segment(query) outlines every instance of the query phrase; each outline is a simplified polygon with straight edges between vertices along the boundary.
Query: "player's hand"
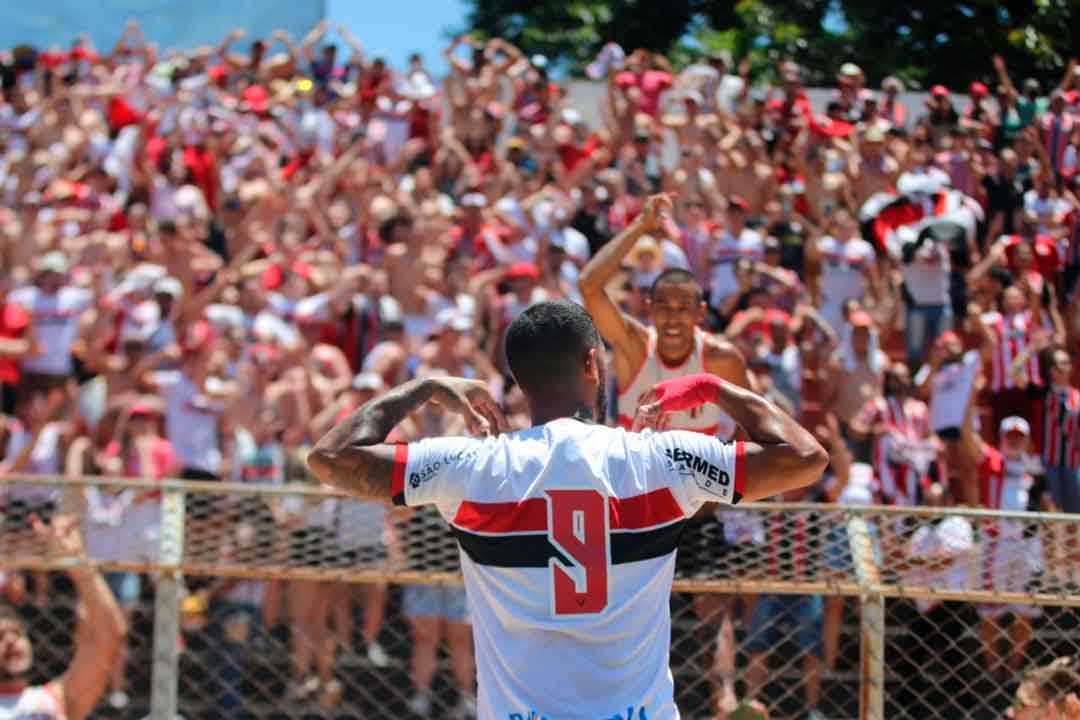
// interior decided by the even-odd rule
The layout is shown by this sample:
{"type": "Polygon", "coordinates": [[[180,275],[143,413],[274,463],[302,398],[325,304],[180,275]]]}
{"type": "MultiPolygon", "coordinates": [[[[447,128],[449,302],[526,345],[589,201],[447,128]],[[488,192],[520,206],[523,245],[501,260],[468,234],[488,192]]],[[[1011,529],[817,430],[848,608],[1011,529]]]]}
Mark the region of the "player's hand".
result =
{"type": "Polygon", "coordinates": [[[661,402],[655,400],[655,393],[651,389],[636,410],[632,428],[632,432],[640,432],[646,429],[661,431],[668,429],[670,425],[670,413],[664,411],[661,402]]]}
{"type": "Polygon", "coordinates": [[[53,516],[50,524],[45,524],[36,513],[30,516],[31,527],[34,533],[45,545],[50,558],[80,558],[84,556],[84,543],[77,522],[74,516],[67,514],[58,514],[53,516]]]}
{"type": "Polygon", "coordinates": [[[480,436],[495,435],[509,429],[509,425],[484,381],[450,377],[433,379],[435,391],[430,400],[464,417],[470,432],[480,436]]]}
{"type": "Polygon", "coordinates": [[[639,220],[644,231],[648,233],[655,233],[663,230],[673,209],[673,195],[669,193],[661,193],[648,197],[641,212],[639,220]]]}

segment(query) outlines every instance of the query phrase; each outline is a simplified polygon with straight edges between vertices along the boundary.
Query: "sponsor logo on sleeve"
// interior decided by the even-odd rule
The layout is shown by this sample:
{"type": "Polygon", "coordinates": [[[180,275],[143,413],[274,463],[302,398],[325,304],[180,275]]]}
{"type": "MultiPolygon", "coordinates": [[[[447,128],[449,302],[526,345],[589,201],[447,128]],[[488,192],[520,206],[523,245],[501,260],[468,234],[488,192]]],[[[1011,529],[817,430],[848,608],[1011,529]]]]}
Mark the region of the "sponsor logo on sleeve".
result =
{"type": "Polygon", "coordinates": [[[693,476],[696,483],[703,491],[721,498],[726,498],[730,497],[731,478],[727,472],[719,468],[707,460],[693,453],[677,448],[671,448],[664,451],[670,462],[674,464],[676,471],[682,476],[693,476]]]}

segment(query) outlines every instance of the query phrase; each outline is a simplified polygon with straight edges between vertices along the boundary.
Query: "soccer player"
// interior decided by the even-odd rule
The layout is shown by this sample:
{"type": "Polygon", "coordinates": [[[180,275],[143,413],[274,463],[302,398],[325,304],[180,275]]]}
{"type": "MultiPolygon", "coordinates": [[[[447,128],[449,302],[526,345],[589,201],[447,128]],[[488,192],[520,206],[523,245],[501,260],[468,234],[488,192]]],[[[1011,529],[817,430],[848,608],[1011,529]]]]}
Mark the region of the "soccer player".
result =
{"type": "Polygon", "coordinates": [[[480,717],[624,718],[656,720],[678,719],[669,664],[670,622],[669,603],[677,539],[682,523],[708,501],[730,503],[767,497],[818,481],[829,457],[813,436],[771,403],[722,379],[702,374],[667,381],[646,395],[639,419],[653,427],[666,415],[711,403],[730,415],[750,439],[727,443],[703,434],[681,431],[635,433],[600,425],[606,381],[600,335],[586,311],[571,302],[535,303],[509,325],[505,342],[508,365],[528,400],[533,427],[494,437],[506,424],[483,383],[455,377],[411,381],[360,407],[316,444],[307,460],[313,472],[326,484],[363,497],[389,498],[408,506],[435,505],[459,540],[479,674],[478,709],[480,717]],[[404,417],[428,401],[464,416],[472,437],[442,437],[406,444],[386,445],[386,436],[404,417]]]}
{"type": "MultiPolygon", "coordinates": [[[[619,423],[629,429],[642,396],[658,382],[698,372],[707,372],[744,387],[751,387],[742,354],[724,338],[707,333],[699,327],[706,315],[702,289],[691,272],[678,269],[664,270],[652,284],[647,305],[654,325],[647,327],[620,310],[604,288],[618,272],[622,261],[643,235],[660,232],[673,203],[667,194],[649,197],[639,216],[621,233],[599,250],[581,272],[579,287],[584,304],[603,338],[612,348],[618,395],[619,423]]],[[[715,405],[675,414],[671,419],[671,428],[697,431],[727,439],[734,433],[734,424],[715,405]]]]}
{"type": "MultiPolygon", "coordinates": [[[[111,667],[126,631],[124,617],[103,578],[96,570],[82,567],[70,569],[69,574],[79,594],[80,604],[74,657],[65,674],[42,685],[30,686],[27,679],[33,663],[33,647],[24,622],[11,606],[0,603],[0,718],[33,718],[43,720],[79,720],[89,714],[106,687],[111,667]]],[[[34,516],[30,519],[37,535],[48,542],[50,555],[77,557],[83,553],[83,543],[74,518],[66,515],[56,515],[47,526],[34,516]]]]}
{"type": "MultiPolygon", "coordinates": [[[[746,388],[753,388],[741,352],[721,336],[709,334],[700,328],[706,308],[701,287],[691,272],[679,269],[665,269],[653,282],[646,305],[653,324],[649,328],[620,310],[604,288],[618,272],[623,259],[643,235],[660,233],[666,224],[673,202],[666,193],[649,197],[638,217],[625,230],[600,249],[582,271],[579,282],[582,300],[604,340],[611,346],[616,380],[619,424],[629,429],[643,395],[658,382],[704,371],[746,388]]],[[[717,687],[717,677],[711,672],[707,674],[717,703],[731,702],[735,657],[732,598],[705,593],[693,595],[694,610],[706,628],[719,624],[719,635],[710,631],[708,642],[719,637],[713,664],[725,689],[717,687]]],[[[737,431],[731,417],[713,403],[671,415],[670,429],[690,430],[727,440],[737,431]]],[[[688,548],[699,538],[707,540],[714,533],[723,533],[716,513],[708,508],[685,533],[688,548]]],[[[687,553],[680,557],[680,573],[690,575],[706,572],[700,553],[687,553]]]]}

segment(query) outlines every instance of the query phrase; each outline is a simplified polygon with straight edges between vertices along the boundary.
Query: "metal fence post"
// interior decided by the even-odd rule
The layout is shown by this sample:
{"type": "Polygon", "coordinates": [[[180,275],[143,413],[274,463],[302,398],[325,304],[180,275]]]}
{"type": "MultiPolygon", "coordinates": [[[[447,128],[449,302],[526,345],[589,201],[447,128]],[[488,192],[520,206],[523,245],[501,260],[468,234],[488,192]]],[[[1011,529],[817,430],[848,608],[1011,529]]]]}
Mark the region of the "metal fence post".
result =
{"type": "Polygon", "coordinates": [[[179,657],[178,636],[182,577],[179,567],[182,559],[184,542],[185,490],[174,487],[164,490],[163,497],[158,561],[161,568],[155,592],[152,681],[151,694],[151,719],[156,720],[175,720],[178,713],[177,703],[179,674],[178,669],[179,657]]]}
{"type": "Polygon", "coordinates": [[[866,519],[858,514],[850,513],[846,521],[849,544],[860,592],[860,720],[884,720],[884,636],[885,622],[884,599],[877,587],[881,583],[873,549],[873,543],[866,519]]]}

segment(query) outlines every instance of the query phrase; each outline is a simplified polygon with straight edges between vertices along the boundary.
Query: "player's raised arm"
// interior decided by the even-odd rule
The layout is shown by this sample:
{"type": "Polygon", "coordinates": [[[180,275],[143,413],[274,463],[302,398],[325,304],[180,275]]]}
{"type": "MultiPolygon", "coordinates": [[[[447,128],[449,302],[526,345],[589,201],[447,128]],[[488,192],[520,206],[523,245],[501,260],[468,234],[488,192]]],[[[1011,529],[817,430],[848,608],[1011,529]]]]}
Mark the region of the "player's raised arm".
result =
{"type": "Polygon", "coordinates": [[[705,373],[662,382],[650,392],[640,409],[635,426],[662,426],[662,418],[667,413],[693,408],[709,402],[716,404],[747,432],[748,441],[739,443],[741,455],[736,465],[736,499],[758,500],[809,485],[819,480],[829,460],[828,453],[810,433],[782,410],[762,397],[715,376],[705,373]]]}
{"type": "MultiPolygon", "coordinates": [[[[68,573],[79,594],[79,607],[77,611],[76,646],[73,659],[67,670],[58,680],[68,718],[79,720],[89,714],[105,689],[111,667],[126,631],[126,623],[111,591],[98,570],[86,567],[74,567],[68,573]]],[[[83,555],[83,542],[75,519],[69,515],[56,515],[48,526],[34,516],[32,520],[34,532],[49,544],[51,554],[55,557],[77,558],[83,555]]]]}
{"type": "Polygon", "coordinates": [[[666,193],[649,197],[639,216],[625,229],[598,251],[582,269],[579,279],[579,288],[584,304],[604,340],[616,349],[616,372],[621,386],[631,380],[631,375],[645,359],[647,331],[638,321],[622,313],[604,289],[619,270],[622,262],[641,236],[660,230],[664,214],[671,211],[672,200],[666,193]],[[632,367],[628,360],[637,359],[637,365],[632,367]]]}
{"type": "Polygon", "coordinates": [[[323,436],[308,455],[307,463],[312,472],[323,483],[361,497],[391,500],[396,448],[384,442],[391,431],[410,413],[429,401],[444,405],[447,410],[464,415],[470,432],[476,435],[486,435],[506,428],[506,422],[484,382],[460,378],[430,378],[408,382],[361,406],[323,436]]]}

